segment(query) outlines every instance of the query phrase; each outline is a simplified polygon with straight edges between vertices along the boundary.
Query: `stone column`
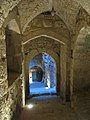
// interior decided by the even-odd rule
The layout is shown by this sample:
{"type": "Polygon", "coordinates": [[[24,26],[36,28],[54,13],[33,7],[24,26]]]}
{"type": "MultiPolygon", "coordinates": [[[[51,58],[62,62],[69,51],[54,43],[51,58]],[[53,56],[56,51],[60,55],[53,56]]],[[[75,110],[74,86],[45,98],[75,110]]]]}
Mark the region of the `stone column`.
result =
{"type": "Polygon", "coordinates": [[[61,87],[60,83],[61,77],[60,64],[60,56],[58,56],[57,69],[56,75],[57,79],[56,77],[57,81],[56,85],[57,83],[56,87],[57,95],[60,95],[60,85],[61,87]]]}
{"type": "MultiPolygon", "coordinates": [[[[22,57],[22,79],[21,77],[22,81],[22,103],[24,107],[26,101],[24,100],[26,100],[25,96],[26,98],[25,89],[25,69],[24,71],[25,67],[24,69],[25,62],[24,59],[25,57],[24,52],[23,39],[21,43],[22,47],[21,45],[22,57]]],[[[22,37],[22,36],[21,35],[21,37],[22,37]]]]}
{"type": "Polygon", "coordinates": [[[45,71],[45,77],[44,81],[45,87],[51,87],[50,86],[49,81],[50,83],[50,72],[48,63],[45,63],[45,69],[44,67],[45,71]],[[49,83],[49,86],[48,85],[49,83]]]}
{"type": "Polygon", "coordinates": [[[61,50],[60,55],[60,69],[61,75],[60,88],[60,92],[61,98],[64,100],[62,101],[66,101],[66,59],[67,61],[66,57],[66,53],[67,47],[65,45],[61,45],[60,52],[61,50]]]}
{"type": "MultiPolygon", "coordinates": [[[[30,87],[30,84],[29,84],[29,53],[27,55],[25,55],[25,52],[23,57],[23,75],[24,75],[24,89],[26,89],[24,90],[25,91],[25,103],[26,101],[30,97],[30,90],[29,87],[30,87]]],[[[24,52],[24,51],[23,51],[24,52]]]]}
{"type": "Polygon", "coordinates": [[[72,96],[77,94],[75,92],[74,78],[74,51],[76,43],[76,39],[77,39],[76,35],[73,35],[72,37],[71,50],[71,75],[70,80],[71,82],[70,87],[71,95],[71,99],[72,101],[72,96]]]}
{"type": "Polygon", "coordinates": [[[67,51],[67,56],[66,69],[66,101],[70,101],[71,100],[71,96],[73,91],[73,51],[70,46],[69,48],[68,46],[67,51]]]}

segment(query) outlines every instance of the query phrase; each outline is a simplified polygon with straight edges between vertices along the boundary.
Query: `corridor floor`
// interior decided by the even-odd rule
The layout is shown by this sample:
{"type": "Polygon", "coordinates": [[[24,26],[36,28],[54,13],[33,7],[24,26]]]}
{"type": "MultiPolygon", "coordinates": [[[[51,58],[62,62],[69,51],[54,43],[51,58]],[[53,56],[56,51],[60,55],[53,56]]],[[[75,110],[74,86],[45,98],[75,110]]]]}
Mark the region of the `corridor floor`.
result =
{"type": "Polygon", "coordinates": [[[55,94],[56,92],[56,86],[52,87],[53,88],[45,87],[45,84],[42,82],[34,82],[32,83],[31,83],[29,88],[30,90],[30,95],[37,95],[50,94],[55,94]]]}
{"type": "Polygon", "coordinates": [[[60,99],[54,96],[55,97],[49,98],[51,97],[47,98],[49,97],[43,98],[45,97],[36,98],[35,100],[35,97],[32,101],[28,101],[34,105],[34,107],[32,109],[24,108],[20,119],[18,120],[57,120],[62,119],[60,120],[65,120],[66,117],[67,119],[68,120],[75,120],[72,118],[75,118],[75,116],[72,111],[72,114],[69,106],[70,105],[65,104],[67,105],[61,105],[60,103],[60,99]]]}
{"type": "Polygon", "coordinates": [[[18,120],[90,120],[90,93],[89,95],[86,91],[83,95],[79,94],[78,97],[80,97],[80,101],[78,100],[79,101],[78,104],[77,110],[75,113],[70,107],[70,103],[62,103],[62,102],[59,97],[55,96],[56,95],[52,96],[46,96],[36,97],[31,99],[26,103],[29,104],[33,104],[33,108],[31,109],[26,108],[28,107],[23,108],[21,115],[18,120]]]}

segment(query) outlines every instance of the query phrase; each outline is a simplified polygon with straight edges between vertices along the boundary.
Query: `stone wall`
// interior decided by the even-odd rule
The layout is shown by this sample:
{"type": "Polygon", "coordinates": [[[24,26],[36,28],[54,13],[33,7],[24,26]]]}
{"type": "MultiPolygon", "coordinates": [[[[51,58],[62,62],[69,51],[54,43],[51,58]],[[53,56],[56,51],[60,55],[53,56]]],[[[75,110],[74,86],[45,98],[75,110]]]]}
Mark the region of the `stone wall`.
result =
{"type": "Polygon", "coordinates": [[[74,84],[75,90],[82,90],[83,88],[88,89],[90,86],[90,35],[89,31],[90,29],[82,29],[82,31],[79,36],[76,43],[74,54],[74,84]]]}
{"type": "MultiPolygon", "coordinates": [[[[16,78],[14,79],[10,79],[10,82],[11,80],[13,84],[10,87],[9,84],[9,79],[7,77],[7,60],[8,58],[6,54],[7,49],[6,44],[5,38],[7,37],[5,33],[5,29],[3,28],[1,29],[0,30],[0,119],[3,120],[11,120],[12,116],[13,118],[14,120],[17,120],[15,119],[17,118],[14,119],[14,116],[15,118],[18,113],[19,113],[22,105],[22,90],[21,88],[22,82],[19,76],[21,75],[19,73],[19,75],[16,80],[16,78]],[[16,111],[18,112],[15,112],[16,111]]],[[[17,76],[15,74],[13,77],[13,73],[12,76],[13,78],[17,76]]],[[[12,52],[12,49],[10,49],[10,52],[12,52]]],[[[12,36],[15,37],[11,39],[13,39],[16,37],[12,36]]],[[[9,43],[8,48],[10,45],[9,43]]]]}
{"type": "Polygon", "coordinates": [[[56,70],[57,66],[56,67],[56,62],[51,56],[46,53],[44,53],[43,56],[43,65],[45,73],[44,77],[45,81],[44,79],[46,86],[51,87],[57,86],[56,85],[57,81],[56,76],[57,78],[56,74],[56,70]],[[50,82],[49,84],[47,83],[50,82]]]}
{"type": "Polygon", "coordinates": [[[20,113],[22,104],[22,85],[21,87],[22,83],[22,81],[19,76],[14,83],[9,88],[6,92],[6,94],[5,92],[1,98],[0,96],[0,120],[11,120],[12,116],[13,118],[13,120],[17,120],[18,114],[20,113]]]}

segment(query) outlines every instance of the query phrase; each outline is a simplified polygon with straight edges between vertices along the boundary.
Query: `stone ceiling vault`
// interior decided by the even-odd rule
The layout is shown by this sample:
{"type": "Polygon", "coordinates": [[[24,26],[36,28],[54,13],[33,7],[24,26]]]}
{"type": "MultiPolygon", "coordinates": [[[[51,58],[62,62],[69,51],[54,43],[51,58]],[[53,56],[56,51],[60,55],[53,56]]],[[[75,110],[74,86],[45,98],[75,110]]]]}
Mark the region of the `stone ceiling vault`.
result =
{"type": "Polygon", "coordinates": [[[70,39],[70,34],[69,30],[65,24],[57,15],[51,16],[52,15],[48,13],[44,13],[39,15],[31,21],[28,25],[23,35],[23,43],[27,43],[26,42],[31,40],[32,39],[37,37],[38,36],[45,36],[52,37],[58,39],[59,42],[62,41],[62,43],[67,43],[67,40],[69,43],[70,39]]]}
{"type": "Polygon", "coordinates": [[[59,17],[65,22],[67,26],[70,30],[71,31],[73,31],[75,28],[76,17],[80,7],[79,3],[78,5],[77,2],[73,1],[72,2],[68,0],[62,1],[64,0],[56,0],[51,2],[51,0],[42,0],[44,1],[40,0],[35,0],[31,2],[26,2],[26,0],[25,0],[19,4],[18,7],[19,12],[21,21],[21,25],[23,29],[22,33],[23,32],[24,32],[29,22],[38,15],[42,13],[43,12],[51,11],[52,10],[52,6],[56,12],[56,15],[57,13],[59,17]]]}
{"type": "Polygon", "coordinates": [[[38,52],[38,49],[42,49],[42,51],[43,53],[44,51],[43,50],[45,49],[49,50],[48,49],[56,53],[57,54],[61,53],[60,52],[60,48],[61,44],[57,41],[53,39],[46,37],[42,37],[44,36],[40,37],[39,37],[35,39],[31,40],[31,41],[24,45],[24,50],[26,54],[30,52],[32,50],[37,50],[38,52]]]}
{"type": "Polygon", "coordinates": [[[24,32],[29,22],[38,15],[42,13],[42,12],[51,11],[53,7],[56,13],[64,22],[67,26],[69,28],[70,32],[75,32],[75,27],[76,19],[78,12],[81,7],[82,6],[88,13],[90,16],[90,0],[63,0],[65,1],[61,0],[7,0],[9,1],[5,0],[0,0],[0,25],[1,27],[5,19],[8,15],[9,12],[12,11],[13,8],[18,5],[18,9],[21,23],[21,28],[23,33],[24,32]]]}

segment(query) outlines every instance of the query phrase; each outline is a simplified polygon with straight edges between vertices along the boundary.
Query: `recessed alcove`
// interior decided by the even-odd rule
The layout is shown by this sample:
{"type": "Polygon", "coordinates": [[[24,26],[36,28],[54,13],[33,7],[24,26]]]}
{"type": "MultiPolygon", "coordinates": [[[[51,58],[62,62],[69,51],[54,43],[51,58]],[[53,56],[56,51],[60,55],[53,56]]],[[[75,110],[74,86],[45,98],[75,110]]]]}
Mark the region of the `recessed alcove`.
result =
{"type": "Polygon", "coordinates": [[[11,20],[7,25],[5,30],[6,36],[6,49],[7,63],[7,69],[8,75],[7,73],[8,80],[8,84],[9,86],[12,85],[15,80],[20,76],[21,72],[21,64],[22,60],[21,55],[21,43],[20,32],[17,22],[16,23],[15,19],[11,20]]]}

